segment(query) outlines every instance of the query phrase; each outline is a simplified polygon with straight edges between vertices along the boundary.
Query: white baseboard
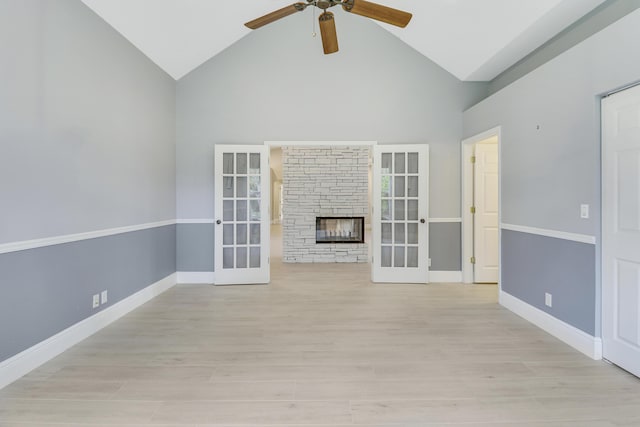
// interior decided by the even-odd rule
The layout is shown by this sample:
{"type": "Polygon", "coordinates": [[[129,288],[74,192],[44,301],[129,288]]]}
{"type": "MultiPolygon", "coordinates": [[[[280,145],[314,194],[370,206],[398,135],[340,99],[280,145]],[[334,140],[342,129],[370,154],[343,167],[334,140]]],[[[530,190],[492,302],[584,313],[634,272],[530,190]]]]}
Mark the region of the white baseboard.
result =
{"type": "Polygon", "coordinates": [[[177,272],[177,284],[215,284],[215,272],[177,272]]]}
{"type": "Polygon", "coordinates": [[[176,285],[176,273],[170,275],[101,311],[90,317],[83,320],[47,339],[0,363],[0,389],[15,381],[103,328],[155,297],[176,285]]]}
{"type": "Polygon", "coordinates": [[[429,283],[462,283],[462,271],[429,271],[429,283]]]}
{"type": "Polygon", "coordinates": [[[602,343],[601,338],[594,337],[586,333],[519,299],[505,292],[501,291],[499,295],[499,301],[501,305],[569,345],[593,359],[598,360],[602,359],[602,343]]]}

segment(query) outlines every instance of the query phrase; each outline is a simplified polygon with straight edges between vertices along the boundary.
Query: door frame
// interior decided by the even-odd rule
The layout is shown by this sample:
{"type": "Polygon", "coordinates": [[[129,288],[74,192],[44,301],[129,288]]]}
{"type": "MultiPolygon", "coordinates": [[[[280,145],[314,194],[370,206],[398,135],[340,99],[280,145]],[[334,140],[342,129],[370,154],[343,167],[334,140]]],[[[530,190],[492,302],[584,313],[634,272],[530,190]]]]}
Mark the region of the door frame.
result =
{"type": "Polygon", "coordinates": [[[473,216],[469,208],[473,205],[473,166],[470,159],[473,154],[473,150],[476,143],[492,138],[497,138],[498,150],[498,255],[499,262],[498,277],[498,291],[501,292],[502,274],[502,252],[501,248],[502,224],[502,199],[501,195],[502,183],[502,149],[501,126],[497,126],[468,138],[461,141],[461,160],[462,182],[461,207],[462,213],[461,247],[462,247],[462,275],[463,283],[469,284],[473,283],[473,265],[470,260],[473,255],[473,216]]]}
{"type": "MultiPolygon", "coordinates": [[[[294,146],[309,146],[307,147],[316,146],[369,146],[371,149],[369,163],[369,168],[371,168],[371,163],[373,155],[373,147],[379,144],[377,141],[369,141],[365,140],[355,141],[336,141],[320,140],[316,141],[312,140],[267,140],[262,143],[268,148],[269,157],[269,168],[271,163],[270,161],[271,149],[275,147],[294,146]]],[[[371,194],[369,194],[369,207],[368,212],[370,223],[371,226],[372,214],[372,205],[371,194]]],[[[368,243],[368,258],[371,259],[373,247],[371,240],[368,243]]],[[[370,176],[368,185],[370,193],[372,184],[371,178],[370,176]]]]}

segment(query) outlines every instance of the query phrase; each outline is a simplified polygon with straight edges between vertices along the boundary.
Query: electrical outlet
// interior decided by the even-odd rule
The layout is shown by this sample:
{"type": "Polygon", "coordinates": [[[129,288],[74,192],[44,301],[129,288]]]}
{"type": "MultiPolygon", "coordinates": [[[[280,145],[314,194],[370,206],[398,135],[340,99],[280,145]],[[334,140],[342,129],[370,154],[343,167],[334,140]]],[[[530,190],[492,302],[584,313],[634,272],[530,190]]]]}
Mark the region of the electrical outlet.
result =
{"type": "Polygon", "coordinates": [[[545,305],[549,307],[552,307],[552,294],[548,293],[545,293],[545,305]]]}
{"type": "Polygon", "coordinates": [[[101,304],[103,304],[107,303],[108,299],[108,292],[109,291],[105,290],[101,292],[101,304]]]}
{"type": "Polygon", "coordinates": [[[581,204],[580,207],[580,217],[583,219],[588,219],[589,217],[589,205],[587,204],[581,204]]]}
{"type": "Polygon", "coordinates": [[[96,308],[99,307],[100,303],[100,296],[99,294],[95,294],[94,296],[93,294],[92,304],[92,308],[96,308]]]}
{"type": "Polygon", "coordinates": [[[432,263],[431,258],[429,258],[428,261],[428,267],[431,267],[432,263]]]}

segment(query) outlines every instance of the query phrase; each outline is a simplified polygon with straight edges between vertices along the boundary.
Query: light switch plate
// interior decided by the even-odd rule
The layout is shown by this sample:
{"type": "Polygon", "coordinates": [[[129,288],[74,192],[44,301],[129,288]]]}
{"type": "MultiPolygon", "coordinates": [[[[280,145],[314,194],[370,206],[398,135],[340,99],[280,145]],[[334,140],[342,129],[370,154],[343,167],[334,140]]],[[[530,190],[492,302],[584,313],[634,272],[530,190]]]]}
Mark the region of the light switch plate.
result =
{"type": "Polygon", "coordinates": [[[583,219],[588,219],[589,217],[589,205],[587,204],[581,204],[580,207],[580,217],[583,219]]]}

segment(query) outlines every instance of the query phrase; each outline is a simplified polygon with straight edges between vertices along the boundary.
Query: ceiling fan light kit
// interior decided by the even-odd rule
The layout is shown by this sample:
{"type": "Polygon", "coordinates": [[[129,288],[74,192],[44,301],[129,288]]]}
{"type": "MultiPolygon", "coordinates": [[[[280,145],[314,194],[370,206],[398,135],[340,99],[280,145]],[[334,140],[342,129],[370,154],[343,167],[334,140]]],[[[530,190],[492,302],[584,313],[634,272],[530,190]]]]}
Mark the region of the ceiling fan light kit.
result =
{"type": "Polygon", "coordinates": [[[306,0],[306,3],[302,2],[298,2],[275,11],[251,21],[244,23],[247,27],[254,30],[288,16],[298,12],[302,12],[309,6],[318,7],[324,11],[319,17],[319,25],[322,38],[324,54],[330,54],[338,51],[338,44],[334,14],[328,11],[329,8],[340,5],[344,11],[380,21],[403,28],[407,26],[413,16],[410,13],[363,0],[306,0]]]}

